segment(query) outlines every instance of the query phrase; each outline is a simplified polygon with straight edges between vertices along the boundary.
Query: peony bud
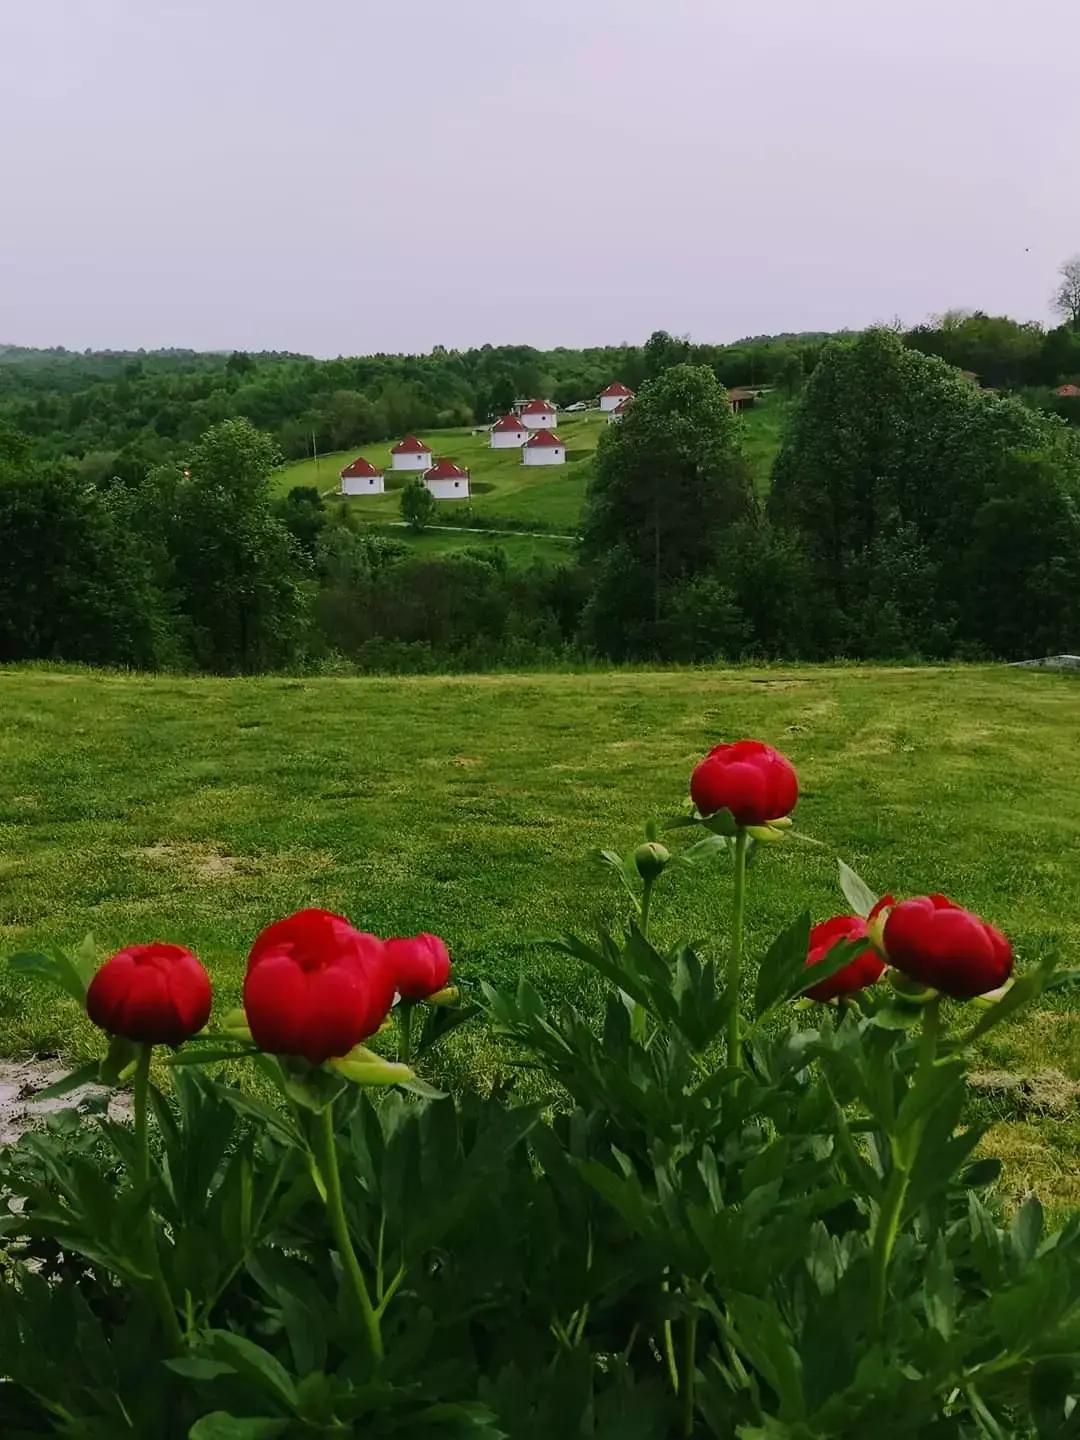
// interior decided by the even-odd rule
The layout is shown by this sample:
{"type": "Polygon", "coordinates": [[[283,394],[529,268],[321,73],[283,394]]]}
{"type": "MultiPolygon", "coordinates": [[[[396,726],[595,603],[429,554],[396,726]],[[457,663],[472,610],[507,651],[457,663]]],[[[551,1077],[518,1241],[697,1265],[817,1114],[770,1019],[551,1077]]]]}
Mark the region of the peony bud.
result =
{"type": "Polygon", "coordinates": [[[87,992],[87,1012],[92,1022],[110,1034],[139,1043],[178,1046],[206,1026],[212,1003],[211,985],[207,973],[194,954],[180,946],[162,942],[130,946],[109,958],[95,974],[87,992]]]}
{"type": "Polygon", "coordinates": [[[647,883],[655,881],[670,862],[671,856],[666,847],[658,842],[652,841],[639,844],[634,853],[634,863],[640,877],[647,883]]]}

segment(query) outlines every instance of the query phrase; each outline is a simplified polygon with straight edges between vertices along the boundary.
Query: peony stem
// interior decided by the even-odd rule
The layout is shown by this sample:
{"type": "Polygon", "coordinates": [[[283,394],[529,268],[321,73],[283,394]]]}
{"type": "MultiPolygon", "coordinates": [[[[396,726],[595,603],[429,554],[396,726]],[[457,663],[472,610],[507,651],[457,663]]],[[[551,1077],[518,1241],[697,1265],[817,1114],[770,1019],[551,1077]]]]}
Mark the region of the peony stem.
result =
{"type": "Polygon", "coordinates": [[[399,1002],[398,1008],[400,1025],[399,1032],[399,1050],[398,1059],[401,1064],[409,1065],[412,1057],[412,1025],[414,1005],[411,1001],[403,999],[399,1002]]]}
{"type": "Polygon", "coordinates": [[[651,899],[653,887],[655,882],[653,878],[646,878],[643,883],[639,929],[644,939],[648,940],[651,899]]]}
{"type": "Polygon", "coordinates": [[[727,1047],[729,1066],[740,1068],[742,1061],[740,1039],[740,1000],[746,877],[746,862],[748,839],[746,828],[739,826],[736,833],[734,859],[734,891],[730,950],[727,975],[728,1003],[727,1047]]]}
{"type": "Polygon", "coordinates": [[[344,1207],[334,1128],[332,1103],[323,1108],[313,1129],[317,1153],[316,1158],[326,1191],[326,1208],[345,1277],[353,1297],[360,1325],[373,1365],[377,1365],[383,1358],[383,1346],[379,1318],[372,1305],[366,1282],[353,1246],[344,1207]]]}
{"type": "MultiPolygon", "coordinates": [[[[665,1317],[662,1326],[664,1355],[673,1392],[677,1397],[680,1387],[679,1373],[674,1350],[673,1329],[670,1317],[665,1317]]],[[[669,1281],[665,1278],[662,1284],[662,1289],[666,1294],[670,1288],[669,1281]]]]}
{"type": "MultiPolygon", "coordinates": [[[[151,1295],[158,1310],[167,1339],[172,1350],[178,1353],[183,1347],[183,1337],[172,1300],[161,1269],[156,1239],[153,1207],[147,1202],[144,1212],[142,1241],[144,1253],[143,1260],[149,1278],[151,1295]]],[[[150,1163],[148,1123],[149,1076],[153,1046],[144,1042],[139,1048],[134,1077],[133,1111],[134,1116],[135,1154],[133,1178],[138,1189],[148,1188],[150,1180],[150,1163]]]]}
{"type": "MultiPolygon", "coordinates": [[[[894,1139],[892,1146],[893,1164],[880,1206],[873,1239],[871,1288],[872,1332],[878,1340],[883,1336],[889,1264],[902,1219],[903,1208],[910,1182],[910,1169],[907,1160],[899,1160],[899,1147],[894,1139]]],[[[937,994],[924,1008],[922,1034],[919,1051],[916,1084],[935,1063],[940,1035],[941,996],[937,994]]],[[[916,1122],[920,1127],[925,1121],[916,1122]]]]}
{"type": "Polygon", "coordinates": [[[680,1397],[682,1417],[681,1436],[688,1440],[693,1435],[695,1398],[696,1340],[697,1336],[698,1314],[694,1310],[685,1317],[685,1346],[680,1397]]]}

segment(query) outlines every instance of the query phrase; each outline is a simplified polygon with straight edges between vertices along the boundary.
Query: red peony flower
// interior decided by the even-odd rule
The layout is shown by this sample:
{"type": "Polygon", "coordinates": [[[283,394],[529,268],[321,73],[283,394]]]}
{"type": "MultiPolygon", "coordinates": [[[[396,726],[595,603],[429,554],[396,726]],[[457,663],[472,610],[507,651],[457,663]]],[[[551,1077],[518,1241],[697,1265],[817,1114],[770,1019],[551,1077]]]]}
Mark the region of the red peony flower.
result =
{"type": "Polygon", "coordinates": [[[446,945],[439,937],[427,932],[413,937],[389,939],[385,944],[387,959],[395,980],[397,989],[403,999],[410,1001],[423,1000],[443,989],[449,981],[451,962],[446,945]]]}
{"type": "Polygon", "coordinates": [[[1010,943],[1000,931],[939,893],[903,901],[893,907],[884,925],[884,946],[889,963],[909,977],[954,998],[966,999],[997,989],[1009,978],[1014,963],[1010,943]]]}
{"type": "Polygon", "coordinates": [[[256,1046],[269,1053],[302,1056],[313,1065],[348,1053],[355,1045],[378,1030],[389,1011],[394,996],[394,980],[381,939],[355,929],[347,919],[322,909],[305,909],[266,927],[256,938],[249,956],[243,994],[245,1014],[256,1046]]]}
{"type": "Polygon", "coordinates": [[[798,780],[794,768],[786,758],[770,746],[755,740],[741,740],[735,743],[718,745],[700,762],[693,772],[690,786],[691,796],[702,816],[708,816],[721,809],[729,810],[738,825],[759,825],[787,816],[798,800],[798,780]]]}
{"type": "MultiPolygon", "coordinates": [[[[813,999],[824,1002],[842,995],[850,994],[875,983],[885,971],[885,965],[868,942],[867,947],[859,952],[848,964],[828,978],[807,989],[804,993],[813,999]]],[[[823,959],[839,941],[865,939],[868,935],[868,923],[860,916],[836,916],[812,927],[806,964],[810,966],[823,959]]]]}
{"type": "Polygon", "coordinates": [[[194,954],[179,945],[161,942],[130,946],[114,954],[96,971],[87,993],[87,1012],[92,1022],[110,1034],[141,1043],[178,1046],[204,1027],[211,1012],[212,994],[208,974],[194,954]]]}

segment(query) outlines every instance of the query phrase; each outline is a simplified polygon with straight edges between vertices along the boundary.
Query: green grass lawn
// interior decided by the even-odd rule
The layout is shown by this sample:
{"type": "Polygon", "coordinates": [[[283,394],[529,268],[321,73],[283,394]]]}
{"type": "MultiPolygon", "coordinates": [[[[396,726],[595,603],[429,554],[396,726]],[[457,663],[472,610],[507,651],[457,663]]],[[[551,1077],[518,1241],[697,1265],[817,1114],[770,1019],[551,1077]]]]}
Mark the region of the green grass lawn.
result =
{"type": "Polygon", "coordinates": [[[777,391],[761,397],[751,409],[744,411],[740,417],[745,451],[750,462],[757,494],[763,497],[768,493],[772,464],[781,446],[785,426],[792,407],[792,402],[785,400],[777,391]]]}
{"type": "MultiPolygon", "coordinates": [[[[608,425],[605,417],[596,412],[560,417],[557,428],[567,447],[567,464],[543,469],[523,466],[519,449],[491,450],[487,432],[464,428],[426,431],[422,437],[438,456],[446,456],[471,469],[473,511],[484,516],[509,518],[572,532],[578,525],[597,441],[608,425]]],[[[371,521],[398,519],[401,489],[413,476],[389,471],[391,441],[383,441],[353,449],[283,466],[273,477],[274,492],[283,494],[296,485],[313,485],[324,492],[337,492],[339,471],[358,454],[386,470],[387,492],[380,496],[350,498],[348,503],[354,512],[371,521]]],[[[740,417],[740,427],[759,495],[767,492],[770,468],[780,443],[789,404],[776,395],[767,395],[740,417]]],[[[437,520],[441,524],[469,523],[457,502],[444,502],[438,507],[437,520]]]]}
{"type": "MultiPolygon", "coordinates": [[[[473,431],[473,427],[426,431],[422,436],[437,458],[445,456],[470,469],[472,486],[472,510],[485,516],[506,517],[572,532],[577,526],[597,439],[607,424],[597,411],[559,419],[558,432],[566,444],[567,464],[556,467],[525,467],[519,449],[491,450],[487,430],[473,431]]],[[[319,458],[318,467],[312,459],[281,468],[272,479],[276,491],[283,494],[294,485],[315,485],[322,491],[337,491],[339,470],[358,454],[386,470],[387,492],[381,496],[357,497],[348,502],[356,513],[373,520],[398,519],[401,489],[414,476],[389,470],[391,441],[383,441],[319,458]]],[[[466,507],[457,502],[444,502],[438,507],[437,520],[448,525],[470,523],[462,514],[466,507]]]]}
{"type": "MultiPolygon", "coordinates": [[[[128,942],[164,938],[190,944],[211,968],[221,1005],[236,1002],[249,940],[266,922],[301,905],[324,904],[385,935],[429,928],[447,936],[466,986],[486,977],[508,986],[524,970],[546,991],[589,1005],[592,980],[536,944],[536,936],[612,922],[623,912],[618,889],[589,853],[601,846],[632,847],[645,817],[668,817],[684,807],[689,768],[711,742],[744,734],[759,735],[789,752],[803,778],[798,825],[829,848],[788,845],[762,853],[752,875],[748,944],[754,953],[806,903],[818,920],[844,907],[834,882],[836,854],[848,859],[878,891],[943,890],[982,912],[1013,936],[1022,963],[1054,945],[1075,966],[1080,950],[1080,685],[1074,676],[993,668],[874,669],[854,667],[421,678],[186,680],[11,669],[0,671],[0,953],[50,941],[71,945],[92,930],[103,952],[128,942]]],[[[1032,1115],[1003,1100],[992,1113],[1014,1190],[1033,1182],[1050,1203],[1080,1202],[1078,1116],[1032,1115]]],[[[58,1050],[73,1060],[94,1051],[99,1041],[68,1001],[0,972],[0,1053],[58,1050]]],[[[988,1065],[1026,1072],[1054,1066],[1080,1079],[1080,1033],[1073,997],[1058,993],[1027,1021],[1001,1030],[984,1058],[988,1065]]],[[[658,890],[655,917],[661,939],[687,932],[712,954],[722,945],[729,891],[719,862],[716,870],[679,876],[658,890]]],[[[481,1037],[455,1061],[487,1068],[492,1056],[481,1037]]]]}
{"type": "Polygon", "coordinates": [[[574,559],[577,551],[576,541],[555,536],[506,533],[493,533],[489,531],[459,531],[442,528],[428,529],[418,534],[398,524],[371,528],[386,537],[407,544],[412,552],[420,556],[439,556],[467,549],[484,551],[501,550],[512,568],[521,568],[539,560],[550,564],[569,563],[574,559]]]}

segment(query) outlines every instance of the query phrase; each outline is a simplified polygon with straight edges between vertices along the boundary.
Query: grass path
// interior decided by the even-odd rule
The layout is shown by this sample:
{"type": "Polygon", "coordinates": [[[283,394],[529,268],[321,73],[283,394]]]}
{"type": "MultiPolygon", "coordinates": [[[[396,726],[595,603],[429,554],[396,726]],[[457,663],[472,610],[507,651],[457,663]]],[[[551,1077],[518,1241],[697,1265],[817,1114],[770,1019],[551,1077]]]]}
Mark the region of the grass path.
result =
{"type": "MultiPolygon", "coordinates": [[[[591,981],[537,945],[535,936],[616,920],[621,899],[590,851],[633,846],[644,818],[680,811],[692,762],[716,739],[756,733],[790,753],[804,782],[798,823],[829,847],[821,851],[790,845],[762,855],[753,873],[748,940],[753,954],[806,903],[817,920],[843,908],[834,880],[834,855],[844,856],[879,891],[945,890],[1008,930],[1023,961],[1054,945],[1073,966],[1080,958],[1080,677],[1000,668],[881,669],[856,667],[346,679],[175,679],[7,668],[0,683],[0,953],[53,940],[70,945],[92,930],[103,950],[158,937],[191,944],[211,968],[222,1003],[236,1001],[249,939],[267,921],[302,905],[324,904],[383,934],[435,929],[450,940],[463,980],[511,984],[524,969],[547,991],[589,1005],[591,981]]],[[[1078,1115],[1028,1114],[1016,1099],[986,1102],[1017,1188],[1034,1180],[1050,1202],[1080,1201],[1078,1115]]],[[[77,1059],[97,1043],[69,1003],[0,972],[0,1054],[55,1050],[77,1059]]],[[[1025,1073],[1053,1066],[1080,1080],[1080,1034],[1074,998],[1064,993],[994,1039],[986,1065],[1025,1073]]],[[[660,888],[654,916],[662,938],[686,931],[713,953],[721,945],[729,893],[719,874],[660,888]]],[[[485,1068],[491,1057],[481,1042],[458,1060],[485,1068]]]]}

